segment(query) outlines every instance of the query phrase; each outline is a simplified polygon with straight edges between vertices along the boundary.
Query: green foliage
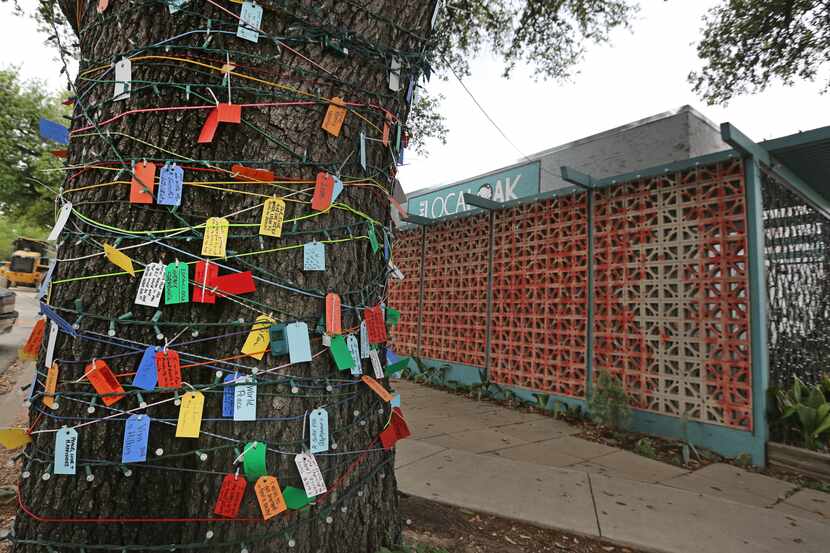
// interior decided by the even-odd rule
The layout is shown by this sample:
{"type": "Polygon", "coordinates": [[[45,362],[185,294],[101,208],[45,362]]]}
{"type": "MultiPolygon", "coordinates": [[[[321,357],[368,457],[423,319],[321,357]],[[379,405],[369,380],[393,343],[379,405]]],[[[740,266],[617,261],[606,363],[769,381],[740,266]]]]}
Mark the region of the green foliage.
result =
{"type": "MultiPolygon", "coordinates": [[[[714,8],[704,19],[703,37],[697,47],[698,56],[705,62],[701,71],[690,74],[689,79],[698,93],[711,104],[725,102],[738,95],[761,91],[776,80],[791,86],[797,79],[815,80],[830,64],[830,0],[791,0],[785,1],[729,0],[714,8]]],[[[825,87],[830,89],[830,77],[825,87]]]]}
{"type": "Polygon", "coordinates": [[[63,178],[60,160],[48,152],[61,146],[45,142],[39,137],[39,118],[43,116],[62,123],[61,114],[67,110],[61,103],[61,97],[46,90],[45,85],[38,81],[22,82],[16,68],[0,70],[0,104],[3,108],[0,118],[0,213],[9,217],[19,225],[36,227],[49,225],[53,219],[52,200],[53,193],[47,186],[57,190],[63,178]]]}
{"type": "Polygon", "coordinates": [[[636,442],[634,451],[638,454],[645,457],[652,459],[656,459],[657,455],[657,452],[651,440],[647,437],[644,437],[636,442]]]}
{"type": "Polygon", "coordinates": [[[596,383],[588,403],[591,416],[595,422],[614,430],[621,430],[626,428],[630,422],[631,414],[628,398],[620,381],[608,372],[603,370],[599,372],[596,383]]]}
{"type": "Polygon", "coordinates": [[[802,439],[803,446],[812,450],[818,449],[820,445],[830,439],[830,404],[827,400],[821,384],[807,385],[796,376],[794,376],[792,386],[786,390],[778,390],[776,398],[777,407],[780,418],[777,422],[788,425],[799,433],[802,439]]]}
{"type": "Polygon", "coordinates": [[[12,242],[17,238],[22,236],[30,238],[34,238],[43,239],[48,235],[49,227],[40,226],[24,219],[16,218],[0,215],[0,260],[8,260],[12,251],[12,242]]]}

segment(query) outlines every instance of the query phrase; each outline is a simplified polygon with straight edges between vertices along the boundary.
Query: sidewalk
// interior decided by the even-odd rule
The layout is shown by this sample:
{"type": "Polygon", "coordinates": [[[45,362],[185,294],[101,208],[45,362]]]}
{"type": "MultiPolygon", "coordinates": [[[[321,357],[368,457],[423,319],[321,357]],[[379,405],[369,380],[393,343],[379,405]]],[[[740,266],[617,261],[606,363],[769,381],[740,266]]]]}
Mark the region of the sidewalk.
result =
{"type": "Polygon", "coordinates": [[[666,553],[824,553],[830,550],[830,494],[796,488],[793,484],[718,463],[693,472],[573,436],[580,429],[553,418],[506,409],[489,402],[478,402],[406,381],[394,381],[413,437],[397,443],[396,473],[400,490],[407,494],[548,527],[603,537],[620,543],[666,553]]]}

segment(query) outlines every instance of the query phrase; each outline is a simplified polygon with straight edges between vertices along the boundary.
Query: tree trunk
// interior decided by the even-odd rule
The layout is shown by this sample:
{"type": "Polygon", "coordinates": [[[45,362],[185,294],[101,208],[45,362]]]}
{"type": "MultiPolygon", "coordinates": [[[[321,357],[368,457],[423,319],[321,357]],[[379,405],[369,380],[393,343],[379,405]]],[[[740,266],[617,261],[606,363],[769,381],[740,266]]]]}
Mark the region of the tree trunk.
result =
{"type": "MultiPolygon", "coordinates": [[[[407,86],[418,74],[434,3],[412,0],[260,2],[264,9],[258,43],[236,37],[238,20],[217,6],[239,15],[240,4],[227,0],[191,1],[172,16],[163,2],[112,0],[103,14],[96,13],[96,1],[61,0],[61,7],[79,36],[81,57],[64,195],[76,209],[61,235],[49,302],[59,315],[80,328],[77,338],[60,332],[54,356],[60,368],[56,410],[42,406],[46,370],[42,351],[30,416],[35,432],[23,460],[21,503],[14,529],[15,551],[172,550],[230,551],[373,552],[400,542],[393,450],[383,450],[377,438],[391,417],[391,406],[349,372],[338,371],[328,352],[271,373],[262,372],[288,363],[288,355],[267,354],[260,362],[239,352],[257,315],[269,314],[279,322],[305,321],[312,333],[312,354],[326,349],[315,329],[324,313],[324,294],[334,292],[341,296],[344,333],[360,324],[363,308],[384,301],[386,274],[383,238],[388,227],[397,127],[392,124],[389,147],[381,142],[386,109],[403,124],[408,111],[407,86]],[[122,464],[125,415],[98,422],[89,421],[140,407],[132,376],[146,347],[175,339],[170,348],[181,353],[183,387],[176,394],[215,383],[216,372],[252,374],[257,368],[257,421],[244,422],[222,417],[222,388],[206,389],[201,435],[195,439],[174,437],[180,407],[169,402],[143,410],[151,419],[146,462],[122,464]],[[134,304],[141,273],[131,278],[101,255],[82,260],[73,259],[101,252],[103,243],[116,244],[134,260],[138,269],[151,262],[193,262],[201,259],[203,225],[209,217],[227,216],[232,225],[225,259],[215,258],[221,275],[251,270],[256,278],[256,292],[204,303],[162,304],[158,309],[134,304]],[[243,466],[233,463],[248,442],[267,442],[267,471],[284,487],[303,488],[293,457],[309,442],[303,415],[322,405],[328,410],[332,449],[315,455],[329,491],[303,510],[288,510],[264,522],[252,482],[248,483],[237,520],[217,517],[212,512],[224,477],[243,466]],[[147,159],[161,168],[166,161],[185,167],[181,207],[129,203],[131,166],[147,159]],[[236,66],[229,79],[233,104],[278,103],[282,106],[243,106],[241,124],[220,123],[211,144],[196,143],[210,109],[134,112],[104,124],[131,109],[210,105],[230,100],[220,67],[229,61],[236,66]],[[336,202],[349,206],[316,216],[309,204],[318,170],[341,175],[348,183],[336,202]],[[93,359],[106,359],[127,395],[108,409],[83,373],[93,359]],[[47,430],[78,426],[77,474],[52,474],[56,434],[47,430]],[[272,193],[286,198],[285,223],[281,239],[258,235],[262,203],[272,193]],[[132,58],[132,91],[128,100],[113,101],[114,74],[103,69],[126,54],[132,58]],[[327,241],[325,272],[303,271],[303,248],[254,253],[313,241],[327,241]],[[340,96],[350,105],[341,134],[335,138],[320,128],[330,97],[340,96]],[[231,165],[273,170],[277,181],[303,181],[278,186],[233,182],[231,165]],[[403,59],[400,92],[389,89],[389,66],[393,54],[403,59]],[[375,253],[366,237],[370,227],[361,213],[382,224],[373,226],[382,246],[375,253]],[[366,133],[366,170],[360,165],[360,132],[366,133]],[[347,55],[322,45],[337,38],[347,55]],[[187,228],[175,236],[158,229],[187,228]],[[146,232],[128,236],[121,229],[146,232]]],[[[147,404],[172,398],[172,391],[141,392],[147,404]]],[[[372,375],[372,366],[364,359],[363,372],[372,375]]],[[[193,295],[194,267],[189,272],[193,295]]]]}

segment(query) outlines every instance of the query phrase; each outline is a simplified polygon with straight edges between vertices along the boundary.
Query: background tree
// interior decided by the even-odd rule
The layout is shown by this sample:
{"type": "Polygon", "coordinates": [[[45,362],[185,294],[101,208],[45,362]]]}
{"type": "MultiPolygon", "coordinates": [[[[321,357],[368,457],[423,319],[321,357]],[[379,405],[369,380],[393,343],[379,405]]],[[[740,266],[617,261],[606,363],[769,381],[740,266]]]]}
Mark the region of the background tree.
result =
{"type": "Polygon", "coordinates": [[[705,66],[699,71],[690,73],[690,81],[698,93],[711,104],[722,103],[742,94],[759,92],[776,81],[791,85],[799,79],[810,81],[825,80],[824,90],[830,89],[830,0],[774,0],[761,2],[752,0],[728,0],[712,10],[704,19],[703,36],[697,47],[698,54],[705,66]]]}

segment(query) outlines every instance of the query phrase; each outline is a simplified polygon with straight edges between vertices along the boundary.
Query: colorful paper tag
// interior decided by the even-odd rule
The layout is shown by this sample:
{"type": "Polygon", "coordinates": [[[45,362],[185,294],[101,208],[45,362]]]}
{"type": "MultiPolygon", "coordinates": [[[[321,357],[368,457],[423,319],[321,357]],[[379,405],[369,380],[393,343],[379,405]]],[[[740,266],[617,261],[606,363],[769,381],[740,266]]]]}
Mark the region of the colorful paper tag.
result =
{"type": "Polygon", "coordinates": [[[200,392],[194,391],[187,393],[182,397],[175,435],[178,438],[197,438],[199,437],[204,405],[204,395],[200,392]]]}
{"type": "Polygon", "coordinates": [[[292,486],[288,486],[283,489],[283,495],[288,509],[295,510],[301,509],[311,503],[312,499],[308,497],[304,490],[292,486]]]}
{"type": "Polygon", "coordinates": [[[155,188],[155,183],[156,167],[155,163],[143,161],[135,163],[131,184],[129,201],[132,203],[149,204],[153,203],[153,195],[155,188]]]}
{"type": "Polygon", "coordinates": [[[216,284],[218,291],[225,294],[236,295],[251,293],[256,292],[256,287],[251,270],[219,276],[216,280],[216,284]]]}
{"type": "Polygon", "coordinates": [[[132,276],[135,276],[135,272],[133,266],[131,258],[116,248],[105,243],[104,246],[104,253],[108,260],[132,276]]]}
{"type": "Polygon", "coordinates": [[[369,240],[372,252],[375,253],[380,249],[380,245],[375,231],[374,224],[370,223],[368,225],[367,233],[369,240]]]}
{"type": "Polygon", "coordinates": [[[269,328],[270,344],[270,353],[271,357],[279,356],[288,354],[289,352],[287,340],[285,334],[285,324],[280,323],[278,324],[274,324],[269,328]]]}
{"type": "Polygon", "coordinates": [[[31,442],[31,438],[26,429],[18,428],[7,428],[5,429],[0,429],[0,442],[6,449],[16,449],[31,442]]]}
{"type": "Polygon", "coordinates": [[[153,346],[149,346],[145,350],[142,355],[140,362],[133,380],[132,385],[147,391],[153,390],[157,387],[158,380],[156,360],[156,351],[153,346]]]}
{"type": "Polygon", "coordinates": [[[287,509],[285,501],[277,479],[272,476],[260,476],[255,483],[255,490],[257,498],[264,520],[269,520],[287,509]]]}
{"type": "Polygon", "coordinates": [[[360,337],[360,355],[361,359],[365,359],[369,358],[370,352],[370,346],[368,338],[368,331],[365,319],[360,324],[360,329],[359,333],[360,337]]]}
{"type": "Polygon", "coordinates": [[[170,305],[189,302],[189,273],[188,264],[177,261],[166,266],[164,287],[165,297],[165,304],[170,305]]]}
{"type": "Polygon", "coordinates": [[[313,498],[326,492],[326,485],[316,460],[311,453],[304,452],[295,456],[295,463],[298,469],[307,496],[313,498]]]}
{"type": "Polygon", "coordinates": [[[59,368],[58,364],[53,362],[49,367],[45,384],[45,389],[42,401],[43,405],[54,410],[56,404],[54,394],[55,394],[59,372],[59,368]]]}
{"type": "Polygon", "coordinates": [[[271,183],[276,180],[274,174],[271,170],[247,167],[240,164],[233,164],[231,170],[235,179],[244,182],[254,182],[271,183]]]}
{"type": "Polygon", "coordinates": [[[94,360],[94,367],[92,362],[85,367],[85,375],[95,389],[98,394],[102,396],[102,400],[105,405],[110,406],[122,399],[125,395],[104,395],[119,392],[123,394],[124,390],[112,372],[106,361],[100,360],[94,360]]]}
{"type": "Polygon", "coordinates": [[[330,351],[334,360],[338,370],[349,370],[353,368],[353,358],[349,349],[345,338],[341,335],[331,337],[330,351]]]}
{"type": "Polygon", "coordinates": [[[259,234],[278,238],[281,237],[282,228],[285,214],[285,202],[280,198],[270,198],[264,201],[260,225],[259,234]]]}
{"type": "Polygon", "coordinates": [[[352,358],[351,374],[354,376],[360,376],[362,372],[361,360],[358,341],[356,337],[352,333],[347,336],[346,342],[349,352],[352,358]]]}
{"type": "Polygon", "coordinates": [[[327,211],[331,205],[333,195],[334,179],[331,174],[324,172],[318,172],[316,178],[316,183],[314,192],[312,197],[311,208],[317,211],[327,211]]]}
{"type": "Polygon", "coordinates": [[[182,381],[180,363],[180,357],[177,351],[168,349],[156,352],[155,356],[158,378],[158,387],[173,388],[179,389],[182,385],[182,381]]]}
{"type": "Polygon", "coordinates": [[[39,318],[35,323],[31,332],[24,345],[19,352],[19,356],[23,359],[29,360],[33,360],[38,357],[44,334],[46,325],[46,318],[39,318]]]}
{"type": "Polygon", "coordinates": [[[246,444],[243,450],[243,468],[246,478],[250,481],[256,481],[259,477],[267,475],[266,460],[266,453],[267,449],[264,443],[258,442],[251,442],[246,444]]]}
{"type": "Polygon", "coordinates": [[[328,412],[322,408],[318,408],[313,410],[309,416],[309,448],[312,453],[318,453],[328,451],[329,447],[329,419],[328,412]]]}
{"type": "Polygon", "coordinates": [[[270,342],[269,335],[270,326],[275,322],[272,318],[266,315],[259,315],[252,326],[248,336],[241,350],[242,353],[261,361],[268,348],[270,342]]]}
{"type": "Polygon", "coordinates": [[[306,271],[325,271],[325,244],[320,242],[316,241],[304,244],[303,251],[304,267],[302,268],[306,271]]]}
{"type": "Polygon", "coordinates": [[[47,340],[47,346],[44,365],[48,367],[52,365],[54,358],[54,352],[57,338],[59,331],[59,326],[55,321],[49,320],[49,332],[47,340]]]}
{"type": "Polygon", "coordinates": [[[161,263],[149,263],[144,269],[138,288],[135,299],[135,304],[151,307],[158,307],[160,303],[163,291],[165,280],[165,265],[161,263]]]}
{"type": "Polygon", "coordinates": [[[181,204],[184,172],[183,168],[174,163],[172,164],[165,164],[160,171],[159,182],[159,187],[157,195],[157,202],[159,205],[178,206],[181,204]]]}
{"type": "Polygon", "coordinates": [[[115,82],[113,100],[116,101],[125,100],[130,98],[131,82],[131,61],[127,58],[123,58],[114,64],[114,80],[115,82]]]}
{"type": "Polygon", "coordinates": [[[367,375],[362,376],[362,381],[368,385],[382,400],[386,402],[391,402],[392,398],[391,394],[378,382],[373,378],[367,375]]]}
{"type": "Polygon", "coordinates": [[[247,484],[246,479],[233,474],[229,474],[224,477],[216,503],[213,511],[216,515],[228,518],[235,518],[238,514],[247,484]]]}
{"type": "Polygon", "coordinates": [[[341,304],[340,297],[335,293],[328,293],[326,296],[326,333],[330,335],[336,335],[342,333],[341,322],[341,304]]]}
{"type": "Polygon", "coordinates": [[[369,353],[370,360],[373,368],[374,374],[376,379],[381,379],[385,377],[383,367],[380,359],[378,350],[371,349],[369,353]]]}
{"type": "Polygon", "coordinates": [[[365,132],[361,129],[359,136],[359,161],[361,166],[364,171],[367,169],[367,161],[366,140],[366,136],[365,132]]]}
{"type": "Polygon", "coordinates": [[[240,21],[238,25],[237,34],[238,37],[252,42],[257,43],[259,36],[259,30],[261,23],[263,10],[261,6],[249,0],[244,0],[240,14],[240,21]]]}
{"type": "Polygon", "coordinates": [[[367,325],[368,339],[371,344],[384,344],[387,340],[387,334],[383,311],[380,305],[364,308],[364,315],[367,325]]]}
{"type": "Polygon", "coordinates": [[[332,97],[321,126],[323,130],[335,137],[339,136],[344,121],[347,113],[343,99],[339,97],[332,97]]]}
{"type": "Polygon", "coordinates": [[[229,227],[229,223],[227,219],[223,217],[211,217],[206,222],[204,233],[201,255],[207,257],[226,257],[226,249],[229,227]]]}
{"type": "Polygon", "coordinates": [[[225,376],[223,380],[226,384],[223,388],[222,417],[234,417],[235,390],[235,385],[227,383],[235,382],[239,377],[239,373],[235,373],[225,376]]]}
{"type": "Polygon", "coordinates": [[[216,296],[214,290],[218,285],[218,266],[208,261],[198,261],[195,268],[193,294],[192,301],[199,303],[206,303],[213,304],[216,300],[216,296]]]}
{"type": "Polygon", "coordinates": [[[78,439],[78,435],[75,429],[64,427],[57,431],[56,436],[54,450],[54,468],[53,470],[55,474],[70,475],[76,474],[76,470],[78,439]]]}
{"type": "Polygon", "coordinates": [[[146,461],[151,418],[145,414],[134,414],[126,419],[123,444],[122,449],[122,463],[141,462],[146,461]]]}
{"type": "Polygon", "coordinates": [[[55,223],[47,239],[49,241],[56,241],[65,226],[72,211],[72,206],[71,202],[65,202],[62,206],[55,223]]]}
{"type": "Polygon", "coordinates": [[[236,421],[252,421],[256,420],[257,393],[257,386],[252,376],[246,376],[234,387],[234,404],[233,419],[236,421]]]}
{"type": "Polygon", "coordinates": [[[286,325],[285,330],[286,339],[288,343],[288,350],[290,363],[293,364],[304,362],[310,362],[312,359],[309,334],[307,323],[303,322],[294,322],[286,325]]]}

